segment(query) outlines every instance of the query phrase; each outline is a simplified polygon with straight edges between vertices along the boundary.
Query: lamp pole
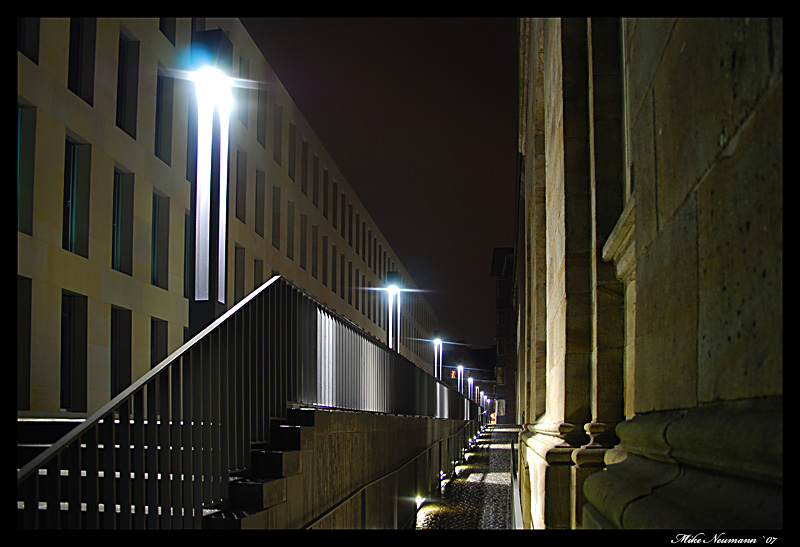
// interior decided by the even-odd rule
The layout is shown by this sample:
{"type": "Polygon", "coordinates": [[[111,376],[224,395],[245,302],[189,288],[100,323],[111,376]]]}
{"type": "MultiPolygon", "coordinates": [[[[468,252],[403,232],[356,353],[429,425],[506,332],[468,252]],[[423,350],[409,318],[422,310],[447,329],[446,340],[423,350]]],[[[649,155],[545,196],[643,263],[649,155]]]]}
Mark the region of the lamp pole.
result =
{"type": "Polygon", "coordinates": [[[388,312],[388,342],[390,349],[394,349],[400,354],[400,294],[401,290],[399,286],[399,273],[395,271],[391,271],[387,273],[388,312]]]}
{"type": "Polygon", "coordinates": [[[442,358],[442,349],[443,343],[441,339],[437,337],[434,341],[434,376],[440,380],[441,380],[443,375],[442,368],[443,363],[442,358]]]}
{"type": "Polygon", "coordinates": [[[209,267],[210,247],[211,177],[212,133],[214,110],[218,110],[220,122],[219,195],[218,277],[217,300],[224,305],[225,295],[225,243],[227,200],[227,177],[229,126],[230,115],[233,108],[232,80],[219,69],[211,66],[205,66],[191,74],[190,78],[195,84],[198,107],[198,126],[196,222],[195,287],[195,300],[209,300],[209,267]]]}

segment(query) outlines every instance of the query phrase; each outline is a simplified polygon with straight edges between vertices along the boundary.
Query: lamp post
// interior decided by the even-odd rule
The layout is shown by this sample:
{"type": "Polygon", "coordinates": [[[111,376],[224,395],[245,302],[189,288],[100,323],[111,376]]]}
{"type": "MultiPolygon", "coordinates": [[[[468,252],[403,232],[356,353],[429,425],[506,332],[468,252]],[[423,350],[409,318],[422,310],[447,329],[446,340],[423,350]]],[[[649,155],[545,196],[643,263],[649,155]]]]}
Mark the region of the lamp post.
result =
{"type": "Polygon", "coordinates": [[[396,285],[392,285],[387,288],[388,298],[388,342],[390,349],[394,349],[399,352],[399,343],[400,329],[399,325],[400,321],[400,314],[399,289],[396,285]],[[395,312],[393,308],[396,306],[397,309],[396,314],[397,319],[395,326],[394,321],[395,312]]]}
{"type": "Polygon", "coordinates": [[[387,272],[387,281],[388,285],[386,289],[388,296],[388,344],[390,349],[395,349],[400,354],[400,307],[401,309],[400,296],[401,290],[399,286],[399,273],[395,271],[387,272]]]}
{"type": "Polygon", "coordinates": [[[442,379],[443,374],[442,367],[443,366],[442,351],[443,341],[438,337],[433,340],[434,346],[434,376],[440,380],[442,379]]]}
{"type": "Polygon", "coordinates": [[[212,133],[214,110],[218,110],[220,123],[219,192],[219,203],[217,300],[223,304],[225,299],[225,243],[227,200],[227,178],[229,123],[233,107],[232,80],[216,67],[206,66],[190,74],[189,78],[195,83],[198,108],[198,126],[196,220],[195,289],[195,300],[209,300],[209,273],[208,269],[210,252],[211,175],[212,133]]]}
{"type": "Polygon", "coordinates": [[[468,398],[472,398],[473,378],[470,376],[468,379],[468,389],[467,394],[468,398]]]}
{"type": "Polygon", "coordinates": [[[463,365],[459,364],[457,368],[458,372],[457,385],[458,391],[459,393],[463,393],[463,365]]]}

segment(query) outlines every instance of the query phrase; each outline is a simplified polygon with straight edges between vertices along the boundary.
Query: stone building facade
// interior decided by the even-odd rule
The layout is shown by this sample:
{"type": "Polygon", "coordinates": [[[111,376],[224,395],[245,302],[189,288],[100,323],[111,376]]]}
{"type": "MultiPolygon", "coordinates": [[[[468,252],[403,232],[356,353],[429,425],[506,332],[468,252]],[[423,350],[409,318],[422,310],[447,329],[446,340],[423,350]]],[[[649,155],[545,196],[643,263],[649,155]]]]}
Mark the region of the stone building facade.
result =
{"type": "MultiPolygon", "coordinates": [[[[18,168],[17,201],[18,414],[28,416],[83,416],[97,409],[179,347],[212,320],[278,273],[336,312],[384,342],[387,335],[387,299],[382,289],[390,272],[397,272],[405,287],[417,288],[381,231],[238,19],[184,18],[22,18],[17,21],[18,168]],[[227,228],[222,246],[225,276],[218,305],[211,296],[212,315],[192,313],[198,303],[193,286],[197,132],[195,84],[184,76],[201,35],[217,45],[217,58],[228,75],[238,80],[230,122],[227,180],[227,228]]],[[[439,321],[421,292],[403,298],[401,354],[432,374],[433,346],[418,340],[431,339],[439,321]]]]}
{"type": "Polygon", "coordinates": [[[520,21],[520,156],[515,294],[518,324],[518,419],[526,425],[520,440],[520,490],[526,528],[781,528],[782,524],[782,19],[605,19],[524,19],[520,21]]]}

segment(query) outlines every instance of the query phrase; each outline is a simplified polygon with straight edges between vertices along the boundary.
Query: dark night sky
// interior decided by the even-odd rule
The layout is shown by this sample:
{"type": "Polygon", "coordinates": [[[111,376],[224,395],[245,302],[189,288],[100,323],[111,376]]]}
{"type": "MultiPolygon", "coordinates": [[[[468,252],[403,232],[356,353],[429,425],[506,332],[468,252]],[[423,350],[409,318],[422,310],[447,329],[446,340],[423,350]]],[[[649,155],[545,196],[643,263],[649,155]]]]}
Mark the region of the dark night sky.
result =
{"type": "Polygon", "coordinates": [[[518,97],[516,19],[506,18],[289,18],[241,19],[281,81],[418,286],[430,291],[426,296],[438,316],[442,336],[450,341],[461,340],[478,347],[494,344],[494,282],[489,274],[493,247],[513,247],[518,97]]]}

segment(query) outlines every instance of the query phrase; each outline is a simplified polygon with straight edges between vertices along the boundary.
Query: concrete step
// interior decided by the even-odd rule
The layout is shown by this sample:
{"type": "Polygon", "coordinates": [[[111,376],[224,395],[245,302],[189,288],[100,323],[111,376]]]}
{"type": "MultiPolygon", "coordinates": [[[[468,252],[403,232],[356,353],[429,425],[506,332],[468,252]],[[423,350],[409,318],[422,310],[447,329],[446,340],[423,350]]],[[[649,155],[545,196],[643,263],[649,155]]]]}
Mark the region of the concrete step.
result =
{"type": "Polygon", "coordinates": [[[262,511],[279,503],[286,501],[286,478],[267,479],[255,478],[241,478],[236,480],[232,480],[229,486],[230,506],[238,511],[251,512],[262,511]]]}
{"type": "Polygon", "coordinates": [[[282,451],[312,449],[314,434],[313,428],[287,424],[273,425],[272,440],[272,444],[275,451],[282,451]]]}
{"type": "Polygon", "coordinates": [[[289,476],[301,473],[301,460],[300,451],[296,450],[284,450],[280,451],[264,450],[253,450],[251,457],[253,472],[253,476],[263,478],[277,478],[289,476]]]}

